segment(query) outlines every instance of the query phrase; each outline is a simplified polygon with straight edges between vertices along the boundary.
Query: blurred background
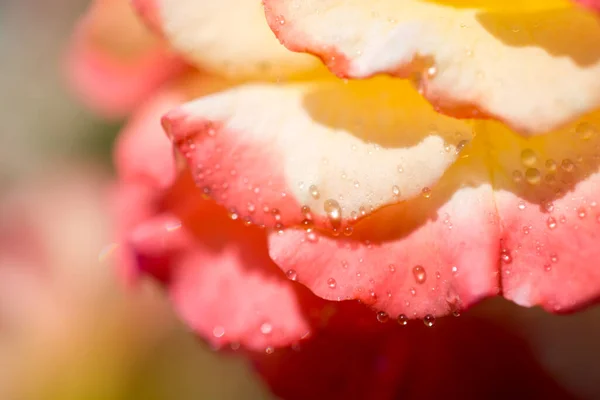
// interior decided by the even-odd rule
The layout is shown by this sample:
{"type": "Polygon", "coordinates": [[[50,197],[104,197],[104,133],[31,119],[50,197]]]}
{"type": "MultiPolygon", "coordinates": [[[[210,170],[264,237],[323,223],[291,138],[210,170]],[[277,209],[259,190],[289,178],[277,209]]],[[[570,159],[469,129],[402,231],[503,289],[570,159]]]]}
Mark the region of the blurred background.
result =
{"type": "Polygon", "coordinates": [[[0,0],[0,51],[2,63],[0,78],[0,117],[2,124],[0,139],[0,400],[88,400],[259,399],[268,398],[264,389],[242,359],[219,356],[188,332],[172,314],[163,293],[149,281],[134,289],[126,289],[117,281],[111,258],[111,229],[107,199],[111,182],[111,144],[121,124],[110,124],[90,114],[67,90],[62,65],[68,40],[77,19],[87,7],[87,0],[0,0]]]}
{"type": "MultiPolygon", "coordinates": [[[[133,290],[122,287],[117,280],[111,262],[111,228],[107,198],[111,182],[111,146],[120,124],[106,122],[92,115],[68,93],[61,65],[69,36],[76,21],[87,5],[86,0],[0,0],[0,52],[3,61],[0,79],[0,120],[2,124],[0,145],[0,400],[125,399],[131,400],[244,399],[269,399],[266,389],[243,359],[217,354],[186,330],[174,316],[160,290],[149,282],[133,290]]],[[[527,310],[492,300],[473,312],[504,320],[528,338],[540,360],[554,376],[583,398],[600,399],[600,312],[598,308],[567,317],[550,316],[538,310],[527,310]]]]}

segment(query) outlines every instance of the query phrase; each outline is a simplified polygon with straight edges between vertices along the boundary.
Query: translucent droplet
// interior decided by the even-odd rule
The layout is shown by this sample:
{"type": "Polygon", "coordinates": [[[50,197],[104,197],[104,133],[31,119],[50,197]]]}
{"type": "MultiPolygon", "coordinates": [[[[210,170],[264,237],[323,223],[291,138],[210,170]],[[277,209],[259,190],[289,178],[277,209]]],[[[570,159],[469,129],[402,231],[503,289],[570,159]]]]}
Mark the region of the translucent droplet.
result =
{"type": "Polygon", "coordinates": [[[217,326],[213,328],[213,336],[217,338],[220,338],[224,336],[225,332],[225,331],[224,327],[220,326],[217,326]]]}
{"type": "Polygon", "coordinates": [[[545,163],[545,167],[550,171],[552,172],[556,171],[557,167],[557,162],[552,159],[548,159],[545,163]]]}
{"type": "Polygon", "coordinates": [[[436,66],[432,66],[427,69],[427,75],[430,79],[435,77],[437,73],[437,68],[436,66]]]}
{"type": "Polygon", "coordinates": [[[329,278],[327,282],[327,286],[328,284],[329,288],[334,289],[337,287],[337,283],[335,279],[333,278],[329,278]]]}
{"type": "Polygon", "coordinates": [[[400,190],[398,186],[394,185],[392,188],[392,193],[394,197],[398,197],[400,194],[400,190]]]}
{"type": "Polygon", "coordinates": [[[262,324],[260,328],[261,332],[261,333],[266,335],[271,333],[272,331],[272,325],[269,323],[266,322],[262,324]]]}
{"type": "Polygon", "coordinates": [[[327,199],[324,204],[324,210],[326,213],[330,222],[334,228],[339,227],[340,223],[341,223],[342,213],[341,207],[337,201],[332,199],[327,199]]]}
{"type": "Polygon", "coordinates": [[[419,265],[418,265],[413,268],[412,272],[416,282],[419,284],[421,284],[425,283],[426,279],[426,272],[423,266],[419,265]]]}
{"type": "Polygon", "coordinates": [[[378,312],[376,316],[378,321],[381,323],[385,323],[388,322],[389,318],[388,314],[385,312],[382,311],[378,312]]]}
{"type": "Polygon", "coordinates": [[[289,269],[286,273],[287,278],[293,281],[296,281],[297,279],[297,272],[293,269],[289,269]]]}
{"type": "Polygon", "coordinates": [[[457,274],[458,272],[458,267],[456,266],[452,266],[451,271],[453,274],[457,274]]]}
{"type": "Polygon", "coordinates": [[[518,183],[522,182],[523,178],[523,175],[521,171],[517,170],[514,170],[512,174],[513,181],[516,183],[518,183]]]}
{"type": "Polygon", "coordinates": [[[582,219],[586,217],[587,214],[585,208],[581,207],[577,210],[577,213],[578,217],[582,219]]]}
{"type": "Polygon", "coordinates": [[[512,257],[509,250],[505,249],[502,249],[500,256],[501,261],[505,264],[508,264],[512,263],[512,257]]]}
{"type": "Polygon", "coordinates": [[[431,189],[427,187],[426,187],[422,189],[422,196],[427,199],[429,199],[431,196],[431,189]]]}
{"type": "Polygon", "coordinates": [[[408,317],[404,314],[400,314],[399,316],[398,314],[397,320],[398,324],[402,326],[406,326],[408,323],[408,317]]]}
{"type": "Polygon", "coordinates": [[[396,268],[394,264],[389,264],[388,269],[389,267],[389,271],[393,273],[394,272],[396,271],[396,268]]]}
{"type": "Polygon", "coordinates": [[[569,159],[563,159],[561,163],[561,169],[566,172],[573,172],[575,168],[575,164],[569,159]]]}
{"type": "Polygon", "coordinates": [[[557,263],[558,261],[559,260],[557,255],[553,253],[553,254],[550,255],[550,259],[552,263],[557,263]]]}
{"type": "Polygon", "coordinates": [[[541,175],[540,171],[536,168],[528,168],[525,173],[525,177],[528,183],[534,185],[538,185],[541,181],[541,175]]]}
{"type": "Polygon", "coordinates": [[[306,239],[310,242],[315,243],[318,241],[318,237],[316,233],[311,229],[307,229],[306,232],[306,239]]]}
{"type": "Polygon", "coordinates": [[[353,232],[353,227],[351,226],[346,226],[343,231],[344,235],[347,236],[351,236],[353,232]]]}
{"type": "Polygon", "coordinates": [[[531,149],[524,149],[521,153],[521,160],[524,166],[531,167],[537,162],[537,157],[535,152],[531,149]]]}
{"type": "Polygon", "coordinates": [[[549,217],[547,220],[547,225],[549,229],[555,229],[557,225],[557,221],[553,217],[549,217]]]}
{"type": "Polygon", "coordinates": [[[309,188],[309,192],[311,196],[315,199],[319,199],[320,195],[319,191],[316,185],[311,185],[309,188]]]}
{"type": "Polygon", "coordinates": [[[427,314],[423,319],[424,324],[428,327],[432,327],[435,323],[435,318],[433,315],[427,314]]]}
{"type": "Polygon", "coordinates": [[[416,296],[416,289],[414,288],[410,288],[410,290],[409,290],[411,295],[414,296],[416,296]]]}
{"type": "Polygon", "coordinates": [[[593,125],[587,122],[582,122],[578,124],[576,128],[576,132],[582,140],[588,140],[592,138],[599,131],[593,125]]]}

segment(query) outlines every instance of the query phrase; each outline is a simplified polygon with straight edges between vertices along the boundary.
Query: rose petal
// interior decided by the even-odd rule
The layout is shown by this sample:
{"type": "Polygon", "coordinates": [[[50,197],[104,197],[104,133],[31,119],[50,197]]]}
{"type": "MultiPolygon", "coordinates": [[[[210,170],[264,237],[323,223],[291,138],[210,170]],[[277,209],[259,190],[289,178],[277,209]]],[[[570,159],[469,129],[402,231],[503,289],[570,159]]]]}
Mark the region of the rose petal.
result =
{"type": "Polygon", "coordinates": [[[310,84],[262,85],[246,85],[192,102],[167,115],[163,123],[182,154],[187,157],[196,182],[208,194],[225,207],[256,223],[279,228],[299,224],[310,214],[317,225],[341,229],[349,221],[365,215],[378,207],[415,197],[435,183],[458,156],[458,152],[472,136],[470,123],[443,116],[435,112],[406,82],[388,79],[377,79],[363,82],[322,81],[310,84]]]}
{"type": "Polygon", "coordinates": [[[162,44],[145,29],[133,12],[127,1],[118,0],[96,0],[78,26],[69,50],[67,61],[68,74],[74,91],[91,109],[107,117],[114,118],[121,117],[127,114],[147,97],[155,89],[171,77],[182,72],[184,68],[183,63],[175,56],[169,53],[162,44]]]}
{"type": "Polygon", "coordinates": [[[333,72],[343,77],[363,78],[382,73],[403,77],[417,76],[424,95],[444,112],[465,116],[485,114],[498,118],[523,134],[547,132],[599,107],[600,103],[600,26],[596,16],[563,1],[551,2],[527,13],[457,7],[414,0],[399,2],[388,0],[265,0],[265,7],[270,26],[285,46],[294,51],[308,52],[319,56],[333,72]]]}
{"type": "Polygon", "coordinates": [[[292,229],[270,235],[270,255],[283,271],[295,270],[298,281],[308,286],[315,294],[329,300],[357,299],[395,318],[400,315],[411,318],[445,315],[469,307],[483,298],[497,294],[500,289],[498,280],[499,230],[489,178],[482,157],[476,151],[457,162],[432,191],[429,198],[420,197],[405,203],[383,209],[357,224],[349,237],[332,237],[313,232],[307,233],[299,229],[292,229]]]}
{"type": "Polygon", "coordinates": [[[490,144],[495,150],[494,182],[496,203],[502,224],[502,238],[505,251],[502,281],[504,296],[523,306],[541,305],[549,311],[558,312],[573,311],[600,299],[600,270],[598,266],[600,250],[597,244],[600,237],[600,162],[598,150],[600,146],[600,113],[596,113],[561,130],[545,136],[525,140],[507,131],[501,125],[489,127],[490,144]]]}
{"type": "Polygon", "coordinates": [[[187,99],[183,92],[174,89],[161,92],[147,102],[134,114],[120,134],[116,144],[115,157],[115,163],[120,179],[126,182],[135,182],[155,188],[167,188],[173,181],[175,177],[175,166],[172,147],[161,126],[161,119],[164,114],[181,104],[187,99]]]}
{"type": "Polygon", "coordinates": [[[146,10],[155,10],[149,14],[160,20],[164,35],[187,59],[201,69],[220,75],[240,77],[278,78],[314,70],[319,66],[318,60],[305,55],[293,54],[283,47],[273,35],[265,21],[261,2],[254,0],[155,0],[149,1],[140,1],[146,10]]]}
{"type": "Polygon", "coordinates": [[[158,215],[137,226],[129,236],[129,244],[135,253],[139,268],[166,284],[178,312],[190,327],[217,347],[229,343],[238,343],[254,350],[264,350],[270,347],[286,346],[306,336],[310,331],[310,326],[305,318],[303,309],[297,298],[301,289],[282,274],[272,262],[267,253],[265,233],[254,227],[245,227],[241,221],[231,221],[225,210],[210,201],[202,199],[192,186],[191,180],[180,180],[166,197],[164,205],[173,212],[158,215]]]}
{"type": "Polygon", "coordinates": [[[388,326],[387,330],[374,334],[321,331],[298,349],[285,349],[270,355],[254,355],[253,359],[258,371],[277,397],[288,399],[433,399],[443,397],[461,399],[502,399],[512,396],[517,388],[519,395],[528,398],[551,398],[570,399],[575,398],[558,384],[538,363],[535,355],[522,338],[500,326],[475,318],[466,316],[456,319],[439,321],[432,330],[419,323],[396,327],[388,326]]]}

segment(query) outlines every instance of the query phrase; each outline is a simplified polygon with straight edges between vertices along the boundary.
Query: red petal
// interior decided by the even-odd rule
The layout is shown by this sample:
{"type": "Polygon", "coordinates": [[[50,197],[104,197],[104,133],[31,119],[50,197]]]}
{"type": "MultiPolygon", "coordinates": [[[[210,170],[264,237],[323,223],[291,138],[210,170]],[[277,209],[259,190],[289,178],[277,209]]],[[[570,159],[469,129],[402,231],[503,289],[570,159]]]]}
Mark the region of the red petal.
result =
{"type": "Polygon", "coordinates": [[[269,356],[255,357],[255,364],[276,395],[286,399],[397,399],[401,398],[416,399],[452,398],[469,399],[501,399],[509,397],[518,391],[519,395],[528,398],[552,398],[569,399],[573,398],[548,375],[537,363],[534,355],[521,338],[493,324],[472,317],[462,317],[458,320],[442,320],[432,330],[420,324],[392,328],[372,334],[358,334],[323,331],[295,350],[291,349],[276,352],[269,356]]]}

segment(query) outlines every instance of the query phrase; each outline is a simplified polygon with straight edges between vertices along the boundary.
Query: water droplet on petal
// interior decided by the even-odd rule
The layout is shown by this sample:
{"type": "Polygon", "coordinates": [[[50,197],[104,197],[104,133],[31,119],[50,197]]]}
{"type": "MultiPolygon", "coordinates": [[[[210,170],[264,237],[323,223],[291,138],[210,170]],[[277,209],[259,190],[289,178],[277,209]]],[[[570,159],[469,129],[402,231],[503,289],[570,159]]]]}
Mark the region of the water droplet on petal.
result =
{"type": "Polygon", "coordinates": [[[328,284],[329,288],[334,289],[336,288],[337,284],[336,280],[333,278],[329,278],[327,282],[327,286],[328,284]]]}
{"type": "Polygon", "coordinates": [[[531,167],[537,162],[537,157],[535,153],[532,149],[524,149],[521,153],[521,160],[524,166],[531,167]]]}
{"type": "Polygon", "coordinates": [[[426,272],[423,266],[419,265],[418,265],[413,268],[413,273],[415,280],[418,284],[422,284],[425,283],[426,279],[426,272]]]}
{"type": "Polygon", "coordinates": [[[555,218],[551,217],[549,217],[547,221],[547,225],[549,229],[555,229],[557,225],[555,218]]]}
{"type": "Polygon", "coordinates": [[[377,313],[377,319],[380,323],[384,323],[388,322],[389,318],[388,314],[385,312],[381,311],[377,313]]]}
{"type": "Polygon", "coordinates": [[[317,187],[318,186],[312,185],[309,188],[309,192],[311,196],[315,199],[319,199],[320,195],[319,191],[317,187]]]}
{"type": "Polygon", "coordinates": [[[297,272],[293,269],[289,269],[286,273],[287,278],[293,281],[296,281],[297,279],[297,272]]]}
{"type": "Polygon", "coordinates": [[[342,213],[341,207],[337,201],[332,199],[327,199],[324,204],[324,210],[326,213],[332,226],[335,228],[339,227],[340,223],[341,223],[342,213]]]}
{"type": "Polygon", "coordinates": [[[213,336],[217,338],[220,338],[224,336],[225,332],[225,331],[224,327],[220,326],[217,326],[213,328],[213,336]]]}
{"type": "Polygon", "coordinates": [[[428,327],[432,327],[435,323],[435,317],[432,315],[429,314],[425,316],[423,320],[424,324],[428,327]]]}
{"type": "Polygon", "coordinates": [[[398,324],[402,326],[406,326],[408,323],[408,317],[404,314],[400,314],[399,316],[398,314],[397,320],[398,324]]]}
{"type": "Polygon", "coordinates": [[[260,328],[262,334],[266,335],[271,333],[272,331],[272,325],[269,323],[266,322],[262,324],[260,328]]]}
{"type": "Polygon", "coordinates": [[[507,249],[502,249],[500,256],[501,261],[505,264],[509,264],[512,263],[512,257],[509,250],[507,249]]]}
{"type": "Polygon", "coordinates": [[[398,186],[396,185],[395,184],[392,188],[392,193],[394,197],[398,197],[400,194],[400,190],[398,186]]]}
{"type": "Polygon", "coordinates": [[[541,175],[540,171],[536,168],[528,168],[525,173],[525,177],[528,183],[534,185],[538,185],[541,181],[541,175]]]}
{"type": "Polygon", "coordinates": [[[422,196],[427,199],[429,199],[431,196],[431,189],[427,187],[426,187],[422,189],[422,196]]]}

